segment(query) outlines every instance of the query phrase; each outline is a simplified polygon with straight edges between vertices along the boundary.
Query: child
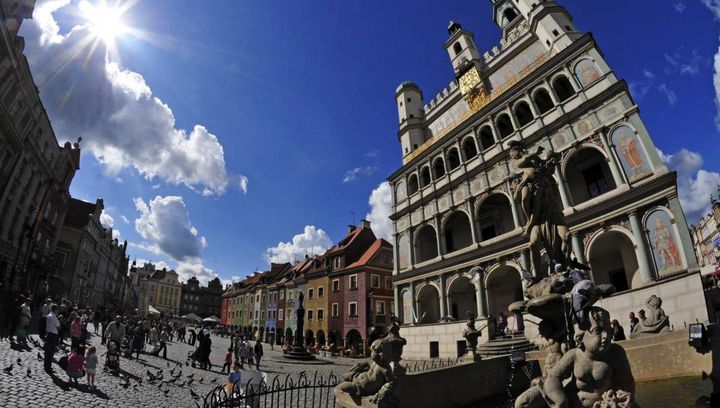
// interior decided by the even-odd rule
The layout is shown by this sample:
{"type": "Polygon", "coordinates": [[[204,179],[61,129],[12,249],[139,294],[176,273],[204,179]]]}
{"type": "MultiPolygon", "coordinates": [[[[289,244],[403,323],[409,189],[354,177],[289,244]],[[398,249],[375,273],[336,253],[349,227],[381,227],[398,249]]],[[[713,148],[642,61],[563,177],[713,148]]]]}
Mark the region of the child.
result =
{"type": "Polygon", "coordinates": [[[87,378],[88,388],[95,388],[95,380],[96,370],[98,362],[98,358],[96,352],[96,347],[92,346],[88,349],[85,359],[85,366],[87,378]]]}
{"type": "Polygon", "coordinates": [[[228,394],[232,395],[236,392],[240,393],[241,389],[241,369],[239,361],[235,361],[233,367],[233,371],[229,374],[228,379],[228,384],[225,385],[225,389],[228,394]]]}
{"type": "Polygon", "coordinates": [[[230,374],[232,363],[232,359],[233,355],[232,353],[233,349],[229,347],[227,354],[226,353],[224,364],[222,370],[223,374],[225,371],[226,366],[227,368],[228,374],[230,374]]]}
{"type": "Polygon", "coordinates": [[[84,363],[84,359],[79,346],[72,350],[68,357],[68,363],[66,371],[70,379],[76,384],[78,383],[77,379],[83,377],[85,374],[83,369],[84,363]]]}

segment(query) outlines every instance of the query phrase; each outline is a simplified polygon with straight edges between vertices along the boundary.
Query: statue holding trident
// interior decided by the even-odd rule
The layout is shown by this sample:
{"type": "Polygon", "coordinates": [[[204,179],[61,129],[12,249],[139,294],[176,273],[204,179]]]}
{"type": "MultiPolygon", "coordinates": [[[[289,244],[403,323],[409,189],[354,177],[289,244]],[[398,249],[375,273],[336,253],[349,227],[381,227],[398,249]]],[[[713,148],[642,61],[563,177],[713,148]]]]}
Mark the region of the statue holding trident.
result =
{"type": "Polygon", "coordinates": [[[509,154],[513,164],[517,168],[522,170],[522,174],[515,187],[514,198],[519,203],[525,218],[524,235],[529,236],[530,244],[531,273],[538,278],[553,274],[557,264],[567,267],[570,262],[571,248],[569,244],[569,231],[565,223],[561,202],[553,175],[559,160],[559,155],[555,153],[550,154],[547,158],[541,158],[544,148],[540,145],[533,154],[527,152],[520,141],[510,141],[509,146],[509,154]],[[547,266],[543,271],[541,253],[545,250],[547,266]]]}

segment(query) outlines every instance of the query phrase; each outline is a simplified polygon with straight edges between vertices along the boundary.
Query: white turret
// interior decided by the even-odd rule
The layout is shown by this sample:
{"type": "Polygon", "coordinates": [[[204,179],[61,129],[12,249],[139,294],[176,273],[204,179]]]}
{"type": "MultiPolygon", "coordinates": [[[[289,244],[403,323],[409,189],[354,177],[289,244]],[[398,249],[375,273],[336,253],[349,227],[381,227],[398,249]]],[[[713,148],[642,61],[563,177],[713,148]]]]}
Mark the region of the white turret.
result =
{"type": "Polygon", "coordinates": [[[395,93],[397,108],[398,106],[399,126],[398,136],[402,146],[403,158],[423,144],[426,139],[427,128],[424,122],[423,95],[421,90],[418,85],[410,81],[406,81],[399,85],[395,93]]]}
{"type": "Polygon", "coordinates": [[[565,48],[581,35],[576,29],[572,22],[572,18],[566,9],[551,0],[491,0],[493,3],[494,21],[506,31],[514,27],[513,22],[522,19],[528,22],[531,30],[548,49],[553,49],[557,52],[565,48]]]}
{"type": "Polygon", "coordinates": [[[472,64],[479,64],[481,60],[480,54],[474,41],[474,37],[473,33],[463,29],[459,23],[451,21],[448,27],[450,37],[445,44],[445,48],[452,63],[455,74],[465,70],[472,64]]]}

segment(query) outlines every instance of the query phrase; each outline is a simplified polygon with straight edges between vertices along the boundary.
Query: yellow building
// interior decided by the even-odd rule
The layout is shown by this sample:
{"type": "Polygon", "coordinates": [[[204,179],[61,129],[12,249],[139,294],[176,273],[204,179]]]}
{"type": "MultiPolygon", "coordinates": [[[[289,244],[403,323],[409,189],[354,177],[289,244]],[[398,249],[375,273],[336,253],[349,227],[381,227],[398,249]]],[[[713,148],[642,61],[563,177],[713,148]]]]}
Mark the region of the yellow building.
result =
{"type": "Polygon", "coordinates": [[[182,286],[178,278],[178,274],[173,270],[168,271],[165,269],[161,270],[157,270],[148,278],[156,283],[155,288],[155,294],[154,301],[151,305],[164,314],[177,316],[179,313],[182,286]]]}
{"type": "MultiPolygon", "coordinates": [[[[326,270],[321,266],[306,275],[307,282],[305,285],[304,295],[305,321],[304,327],[305,331],[305,343],[308,345],[319,343],[325,346],[328,330],[328,324],[329,304],[328,300],[329,280],[326,270]]],[[[322,259],[316,258],[316,262],[322,262],[322,259]]]]}

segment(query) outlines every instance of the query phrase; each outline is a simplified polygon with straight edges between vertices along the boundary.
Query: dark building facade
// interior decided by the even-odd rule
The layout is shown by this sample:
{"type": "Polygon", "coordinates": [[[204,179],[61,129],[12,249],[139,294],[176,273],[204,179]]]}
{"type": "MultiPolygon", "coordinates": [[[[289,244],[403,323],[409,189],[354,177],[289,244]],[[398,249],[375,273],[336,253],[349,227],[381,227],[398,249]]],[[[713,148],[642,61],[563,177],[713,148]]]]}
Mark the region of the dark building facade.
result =
{"type": "Polygon", "coordinates": [[[186,283],[182,285],[182,293],[180,303],[180,315],[184,315],[192,313],[204,318],[211,316],[220,317],[221,313],[221,298],[223,291],[222,283],[217,277],[209,282],[207,287],[201,287],[197,278],[191,277],[186,283]]]}

